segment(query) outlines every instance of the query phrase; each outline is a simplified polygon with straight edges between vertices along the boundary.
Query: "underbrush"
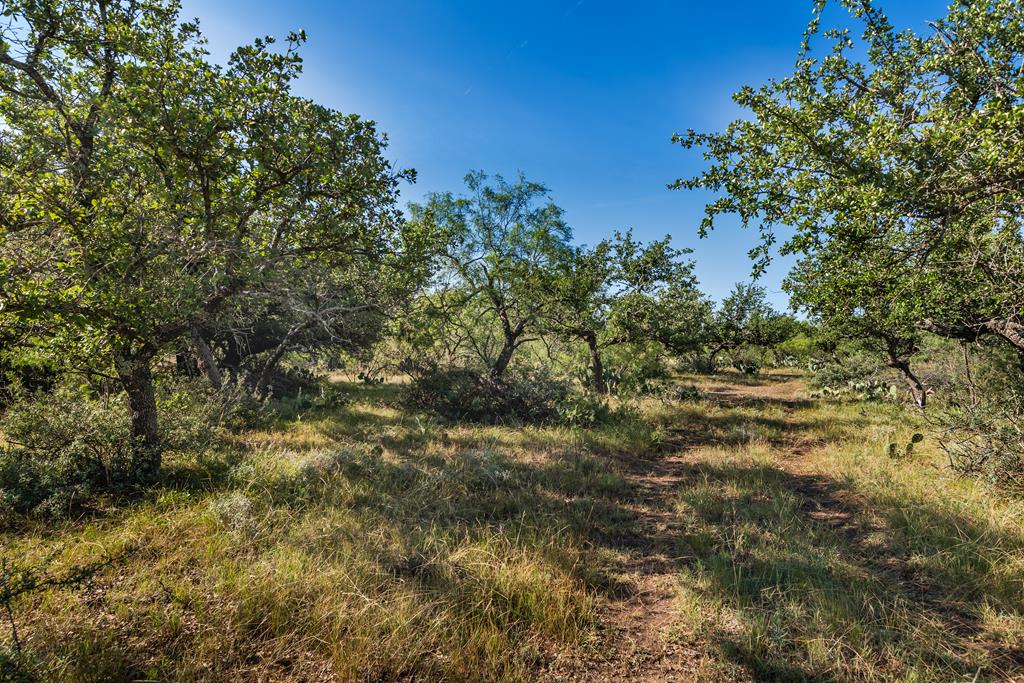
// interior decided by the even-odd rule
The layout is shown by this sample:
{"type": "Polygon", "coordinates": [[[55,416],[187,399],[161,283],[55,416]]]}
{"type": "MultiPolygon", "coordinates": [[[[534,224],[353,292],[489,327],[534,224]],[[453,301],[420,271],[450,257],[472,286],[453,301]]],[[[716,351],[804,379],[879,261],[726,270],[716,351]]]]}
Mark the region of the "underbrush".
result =
{"type": "Polygon", "coordinates": [[[62,525],[57,545],[42,522],[28,522],[4,540],[5,549],[27,562],[73,567],[131,546],[133,551],[80,589],[50,588],[18,599],[14,606],[25,649],[24,672],[52,681],[282,679],[336,678],[341,680],[452,679],[524,680],[561,648],[576,648],[594,637],[595,596],[611,582],[600,567],[587,566],[587,546],[615,512],[605,507],[626,492],[623,480],[596,451],[645,448],[653,433],[634,424],[602,427],[586,434],[569,427],[464,426],[426,421],[381,404],[373,397],[384,389],[351,387],[343,407],[312,407],[298,417],[221,437],[240,454],[211,463],[218,486],[175,485],[151,492],[146,501],[90,521],[62,525]]]}
{"type": "Polygon", "coordinates": [[[575,427],[587,427],[637,419],[637,415],[621,404],[613,407],[605,397],[583,392],[568,383],[541,370],[519,370],[507,377],[493,378],[483,371],[471,368],[457,368],[422,372],[402,388],[399,401],[404,407],[433,414],[450,422],[515,425],[546,425],[559,424],[575,427]]]}
{"type": "Polygon", "coordinates": [[[483,423],[541,423],[557,420],[559,407],[570,393],[570,386],[565,382],[541,373],[522,374],[499,378],[490,377],[485,371],[470,368],[455,368],[430,370],[420,374],[405,388],[402,403],[408,407],[433,413],[451,421],[465,421],[483,423]]]}
{"type": "MultiPolygon", "coordinates": [[[[401,385],[338,384],[284,416],[242,429],[220,428],[205,457],[170,452],[164,483],[144,498],[72,521],[30,516],[1,536],[4,555],[57,576],[117,557],[76,586],[48,585],[10,601],[22,646],[17,665],[25,680],[70,681],[149,680],[537,680],[555,660],[600,658],[620,635],[605,622],[605,601],[634,601],[640,574],[653,564],[677,573],[677,614],[657,635],[700,653],[705,679],[770,680],[838,679],[872,681],[998,679],[1021,671],[1012,656],[1024,646],[1024,545],[1020,501],[992,496],[980,483],[954,477],[932,439],[919,440],[920,419],[889,403],[811,400],[790,396],[792,377],[769,373],[756,380],[733,372],[633,402],[611,419],[564,415],[543,424],[462,423],[400,408],[401,385]],[[667,453],[683,460],[657,526],[652,528],[638,484],[667,453]]],[[[13,652],[9,630],[0,624],[0,654],[13,652]]]]}
{"type": "MultiPolygon", "coordinates": [[[[104,497],[138,494],[133,461],[128,409],[123,395],[99,393],[65,382],[49,391],[23,396],[4,410],[0,442],[0,525],[14,521],[17,516],[29,515],[46,518],[67,517],[104,504],[104,497]]],[[[157,399],[161,418],[160,433],[166,460],[179,464],[189,461],[210,462],[211,455],[224,447],[226,433],[255,423],[260,407],[243,392],[213,391],[202,382],[165,377],[158,386],[157,399]]]]}

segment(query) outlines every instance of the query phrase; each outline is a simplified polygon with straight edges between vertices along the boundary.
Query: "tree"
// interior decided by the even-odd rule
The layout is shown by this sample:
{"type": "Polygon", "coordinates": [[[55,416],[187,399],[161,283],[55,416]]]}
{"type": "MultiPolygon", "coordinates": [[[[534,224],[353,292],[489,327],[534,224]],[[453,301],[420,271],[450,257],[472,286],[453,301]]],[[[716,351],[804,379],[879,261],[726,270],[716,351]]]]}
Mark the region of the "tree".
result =
{"type": "Polygon", "coordinates": [[[814,312],[819,341],[833,347],[843,340],[859,341],[864,349],[884,358],[887,365],[900,373],[909,388],[915,405],[924,410],[929,391],[911,365],[911,357],[920,349],[922,332],[915,325],[906,304],[897,293],[906,276],[898,271],[890,271],[886,274],[877,273],[875,264],[862,260],[876,258],[878,253],[861,253],[857,256],[833,249],[800,261],[786,280],[787,287],[796,299],[814,312]]]}
{"type": "Polygon", "coordinates": [[[656,341],[664,343],[676,352],[699,339],[699,330],[707,308],[705,300],[697,289],[692,262],[681,260],[688,251],[671,248],[668,238],[645,245],[638,242],[628,232],[600,242],[593,247],[577,247],[564,265],[565,270],[556,281],[555,304],[547,309],[545,319],[547,329],[561,336],[581,340],[587,345],[590,367],[590,387],[598,393],[607,393],[601,350],[620,344],[656,341]]]}
{"type": "Polygon", "coordinates": [[[714,368],[717,355],[725,351],[731,351],[747,346],[773,346],[786,340],[796,332],[792,319],[775,311],[767,301],[765,288],[752,284],[738,283],[714,313],[707,337],[708,354],[707,361],[708,368],[714,368]]]}
{"type": "Polygon", "coordinates": [[[1024,235],[1021,230],[1024,178],[1024,6],[1012,0],[952,3],[946,17],[932,23],[930,36],[896,31],[870,0],[841,0],[863,28],[859,41],[843,27],[820,31],[827,2],[820,0],[792,75],[758,88],[744,87],[734,99],[751,113],[719,133],[688,133],[675,139],[685,147],[703,147],[711,166],[697,177],[677,180],[673,187],[710,189],[721,196],[709,205],[701,230],[705,235],[722,213],[738,214],[744,225],[757,224],[762,240],[752,253],[762,267],[772,251],[780,225],[794,230],[780,251],[803,255],[802,277],[814,286],[794,287],[795,303],[819,314],[843,296],[863,296],[852,305],[897,312],[873,318],[905,335],[907,324],[949,337],[971,341],[988,335],[1010,345],[1024,358],[1024,293],[1019,286],[1024,272],[1024,235]],[[823,34],[829,49],[816,50],[815,40],[823,34]]]}
{"type": "Polygon", "coordinates": [[[420,302],[441,321],[442,332],[453,340],[453,347],[467,352],[486,365],[492,380],[503,377],[516,351],[525,343],[537,340],[544,312],[552,305],[554,288],[564,261],[570,256],[571,231],[563,219],[563,211],[548,199],[548,189],[521,176],[511,183],[496,175],[492,182],[484,172],[472,172],[464,178],[470,195],[431,194],[424,205],[410,205],[411,222],[422,225],[434,225],[447,245],[439,259],[439,274],[420,302]]]}
{"type": "Polygon", "coordinates": [[[0,33],[0,325],[33,325],[38,344],[100,372],[111,367],[129,399],[138,480],[152,480],[160,468],[160,447],[152,375],[153,360],[171,345],[218,319],[228,307],[278,289],[288,273],[335,273],[346,270],[354,258],[376,259],[387,253],[399,216],[394,199],[400,177],[382,157],[385,142],[372,123],[336,112],[290,93],[302,65],[297,50],[305,36],[292,34],[284,51],[274,51],[271,37],[236,50],[225,68],[209,63],[197,25],[179,22],[179,6],[174,0],[13,0],[3,5],[7,21],[0,33]]]}

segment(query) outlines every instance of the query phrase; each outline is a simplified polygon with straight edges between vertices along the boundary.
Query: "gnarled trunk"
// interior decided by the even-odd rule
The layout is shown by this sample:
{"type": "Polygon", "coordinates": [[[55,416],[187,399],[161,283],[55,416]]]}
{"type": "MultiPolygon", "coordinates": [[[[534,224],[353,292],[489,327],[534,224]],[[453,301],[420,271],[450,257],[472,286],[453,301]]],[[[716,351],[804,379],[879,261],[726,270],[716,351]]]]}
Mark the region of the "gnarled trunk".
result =
{"type": "Polygon", "coordinates": [[[500,379],[504,374],[508,366],[517,347],[514,337],[506,337],[505,342],[490,371],[490,376],[494,379],[500,379]]]}
{"type": "Polygon", "coordinates": [[[132,462],[133,477],[138,484],[149,484],[158,480],[161,464],[161,453],[159,439],[155,390],[150,366],[152,354],[147,352],[132,354],[118,354],[115,358],[115,366],[118,377],[127,396],[129,408],[131,412],[132,462]]]}
{"type": "Polygon", "coordinates": [[[215,389],[220,390],[223,386],[223,381],[221,373],[216,363],[212,350],[202,335],[201,331],[197,328],[192,328],[191,333],[191,338],[192,344],[198,359],[199,368],[203,371],[208,380],[215,389]]]}
{"type": "Polygon", "coordinates": [[[511,325],[505,312],[500,312],[504,340],[502,348],[490,370],[491,379],[500,379],[504,374],[517,348],[527,340],[523,336],[526,324],[526,320],[520,320],[515,326],[511,325]]]}
{"type": "Polygon", "coordinates": [[[592,332],[587,332],[582,335],[588,346],[590,354],[591,382],[591,386],[594,391],[600,394],[605,394],[609,392],[604,378],[603,363],[601,358],[597,340],[597,334],[592,332]]]}
{"type": "Polygon", "coordinates": [[[903,376],[911,392],[915,406],[919,409],[924,410],[926,406],[927,398],[927,390],[921,381],[911,369],[909,362],[901,359],[890,361],[890,366],[899,371],[903,376]]]}

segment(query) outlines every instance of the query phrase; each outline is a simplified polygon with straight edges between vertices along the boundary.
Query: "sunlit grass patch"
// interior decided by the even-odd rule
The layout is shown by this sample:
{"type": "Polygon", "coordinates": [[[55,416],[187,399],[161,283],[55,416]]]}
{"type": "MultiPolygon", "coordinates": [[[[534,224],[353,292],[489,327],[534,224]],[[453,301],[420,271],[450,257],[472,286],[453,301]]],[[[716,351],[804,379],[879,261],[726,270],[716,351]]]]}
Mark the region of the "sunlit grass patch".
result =
{"type": "MultiPolygon", "coordinates": [[[[789,440],[721,440],[723,446],[692,451],[693,472],[679,492],[679,511],[687,523],[685,538],[691,552],[679,579],[679,616],[694,640],[705,642],[726,658],[741,663],[759,678],[816,677],[873,680],[944,680],[986,672],[998,676],[1012,666],[1024,617],[1024,539],[1021,535],[1019,502],[995,497],[975,482],[959,481],[941,467],[935,449],[926,443],[907,448],[921,424],[891,406],[856,403],[824,403],[795,408],[787,417],[789,440]]],[[[738,407],[730,418],[740,423],[749,416],[738,407]]]]}
{"type": "Polygon", "coordinates": [[[785,396],[757,401],[709,396],[633,400],[616,421],[591,427],[457,424],[394,408],[379,387],[348,386],[346,401],[279,419],[237,436],[236,447],[202,462],[168,463],[176,475],[144,501],[113,508],[95,517],[48,527],[30,524],[3,536],[4,553],[26,563],[51,563],[58,571],[112,555],[120,558],[79,589],[41,591],[15,605],[27,653],[46,680],[401,679],[533,680],[556,657],[592,658],[616,634],[604,622],[608,603],[633,600],[649,554],[667,558],[669,576],[676,576],[675,619],[658,633],[697,653],[699,675],[707,678],[904,680],[995,679],[1012,668],[1024,637],[1022,503],[992,496],[982,485],[952,477],[932,443],[915,441],[919,418],[886,404],[802,400],[783,380],[785,396]],[[671,460],[673,477],[663,500],[650,499],[650,477],[671,460]]]}

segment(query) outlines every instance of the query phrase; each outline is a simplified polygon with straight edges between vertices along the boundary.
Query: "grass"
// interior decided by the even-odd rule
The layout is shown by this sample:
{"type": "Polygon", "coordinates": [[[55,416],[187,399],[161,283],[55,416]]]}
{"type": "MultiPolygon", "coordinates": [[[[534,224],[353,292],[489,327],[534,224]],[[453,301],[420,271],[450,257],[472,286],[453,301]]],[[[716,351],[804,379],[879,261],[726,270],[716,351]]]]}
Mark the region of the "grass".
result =
{"type": "Polygon", "coordinates": [[[56,572],[124,551],[124,559],[101,571],[80,590],[47,590],[18,601],[16,619],[30,666],[51,681],[335,680],[533,680],[567,658],[577,663],[577,678],[588,680],[629,624],[611,624],[608,606],[632,600],[644,571],[635,560],[663,550],[670,558],[670,623],[658,627],[658,639],[684,644],[696,661],[694,678],[706,680],[825,679],[895,681],[996,680],[1024,673],[1024,505],[952,476],[927,440],[904,457],[917,418],[891,405],[803,400],[798,378],[770,375],[758,381],[739,377],[683,378],[704,388],[706,398],[679,402],[644,401],[636,419],[590,429],[449,425],[391,408],[394,387],[346,385],[348,404],[296,413],[272,427],[240,434],[222,456],[203,463],[170,462],[168,485],[141,504],[58,525],[38,523],[0,535],[4,555],[26,564],[47,562],[56,572]],[[639,493],[640,476],[669,465],[675,478],[657,499],[639,493]],[[668,533],[651,534],[648,512],[653,505],[672,518],[668,533]]]}
{"type": "Polygon", "coordinates": [[[684,634],[714,649],[724,674],[736,663],[756,679],[815,679],[929,681],[1007,679],[1024,671],[1024,539],[1020,501],[1001,499],[973,482],[958,480],[941,467],[941,457],[928,445],[904,455],[917,427],[915,417],[884,405],[824,403],[730,409],[727,414],[750,432],[747,444],[732,442],[727,431],[722,445],[698,447],[687,456],[692,465],[676,503],[688,556],[678,576],[678,605],[684,634]],[[891,457],[888,444],[895,443],[900,457],[891,457]]]}

